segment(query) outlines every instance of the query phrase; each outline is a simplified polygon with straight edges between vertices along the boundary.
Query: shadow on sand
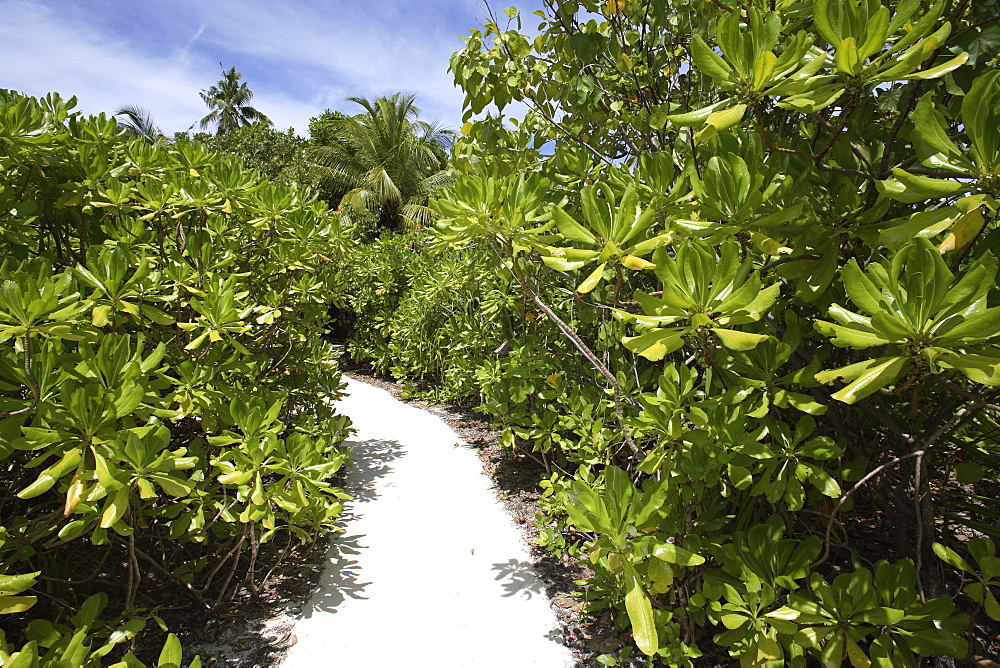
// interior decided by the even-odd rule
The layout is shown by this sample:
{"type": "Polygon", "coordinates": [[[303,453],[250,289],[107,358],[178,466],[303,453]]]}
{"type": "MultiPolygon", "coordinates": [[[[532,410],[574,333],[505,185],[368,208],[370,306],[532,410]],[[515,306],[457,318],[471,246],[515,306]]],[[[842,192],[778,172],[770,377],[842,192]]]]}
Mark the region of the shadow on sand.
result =
{"type": "Polygon", "coordinates": [[[353,464],[342,482],[342,489],[354,498],[347,503],[340,517],[346,533],[332,536],[325,561],[325,567],[310,602],[302,608],[301,617],[308,618],[317,613],[335,613],[338,606],[348,598],[365,599],[364,591],[369,582],[359,582],[360,568],[358,557],[368,547],[364,543],[365,536],[361,534],[351,534],[351,522],[360,516],[357,504],[373,501],[379,496],[377,481],[393,470],[392,462],[405,455],[405,451],[398,441],[374,439],[362,441],[346,441],[345,446],[351,448],[353,464]]]}
{"type": "Polygon", "coordinates": [[[530,563],[512,558],[508,561],[493,564],[492,570],[498,572],[494,579],[501,582],[505,592],[503,597],[510,597],[520,594],[524,599],[529,599],[536,595],[542,595],[544,585],[535,573],[530,563]]]}

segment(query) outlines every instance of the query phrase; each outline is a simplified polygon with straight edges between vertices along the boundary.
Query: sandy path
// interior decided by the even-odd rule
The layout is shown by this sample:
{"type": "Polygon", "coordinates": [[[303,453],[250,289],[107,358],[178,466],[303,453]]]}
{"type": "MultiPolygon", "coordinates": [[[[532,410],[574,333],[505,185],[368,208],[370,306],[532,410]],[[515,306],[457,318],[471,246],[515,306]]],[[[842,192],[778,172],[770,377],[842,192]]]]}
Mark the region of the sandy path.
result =
{"type": "Polygon", "coordinates": [[[473,450],[458,444],[459,438],[443,421],[425,411],[401,403],[385,391],[346,377],[350,394],[337,408],[351,417],[358,432],[352,443],[358,464],[348,473],[344,488],[356,498],[345,510],[345,533],[332,541],[326,568],[316,592],[292,630],[298,638],[282,665],[286,668],[416,666],[508,668],[526,666],[553,668],[574,665],[569,650],[558,643],[556,618],[530,563],[518,529],[500,506],[473,450]]]}

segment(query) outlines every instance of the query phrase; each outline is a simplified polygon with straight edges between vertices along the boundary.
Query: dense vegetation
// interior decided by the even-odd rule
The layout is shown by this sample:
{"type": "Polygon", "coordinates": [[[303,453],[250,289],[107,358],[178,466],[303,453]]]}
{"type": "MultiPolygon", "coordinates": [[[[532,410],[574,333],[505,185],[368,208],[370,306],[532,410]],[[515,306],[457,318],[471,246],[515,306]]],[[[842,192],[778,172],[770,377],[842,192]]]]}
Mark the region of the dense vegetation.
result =
{"type": "MultiPolygon", "coordinates": [[[[257,562],[266,543],[287,551],[332,529],[346,496],[330,482],[347,457],[341,446],[350,422],[331,406],[342,388],[333,353],[323,339],[330,294],[337,291],[336,265],[347,252],[350,236],[333,213],[304,188],[273,185],[235,159],[218,155],[197,142],[151,143],[144,134],[132,140],[107,116],[83,118],[58,96],[36,99],[0,91],[0,392],[0,613],[18,621],[0,636],[0,661],[6,666],[141,666],[131,651],[145,626],[154,630],[159,604],[145,592],[151,580],[175,581],[181,593],[210,608],[222,604],[238,585],[254,590],[273,563],[257,562]]],[[[157,665],[180,666],[182,653],[176,637],[168,636],[157,665]]]]}
{"type": "Polygon", "coordinates": [[[450,66],[466,93],[467,123],[452,156],[459,180],[431,204],[441,215],[436,231],[405,237],[382,235],[351,267],[350,295],[366,327],[354,335],[352,351],[402,378],[434,380],[433,396],[475,400],[505,427],[504,442],[545,463],[543,543],[585,558],[595,574],[587,583],[591,609],[611,608],[650,661],[686,666],[731,658],[746,666],[802,665],[911,666],[930,656],[961,659],[998,653],[1000,484],[1000,294],[996,287],[1000,185],[1000,4],[994,1],[726,1],[547,0],[536,32],[526,34],[513,7],[473,32],[450,66]],[[519,121],[484,111],[514,102],[529,108],[519,121]]]}
{"type": "MultiPolygon", "coordinates": [[[[738,6],[725,0],[546,0],[536,31],[525,31],[513,7],[473,32],[450,66],[466,97],[466,122],[444,174],[444,136],[417,120],[409,96],[363,101],[359,117],[329,113],[314,119],[309,141],[242,121],[211,139],[215,150],[240,156],[281,187],[185,138],[167,144],[147,130],[126,138],[108,118],[82,119],[56,98],[40,101],[4,93],[0,131],[3,266],[0,270],[0,457],[3,473],[0,613],[43,614],[12,643],[0,636],[0,658],[34,666],[34,656],[117,660],[154,612],[142,598],[140,579],[152,569],[188,583],[190,595],[212,606],[241,579],[253,589],[259,544],[307,539],[332,525],[343,496],[326,482],[345,459],[338,445],[349,425],[326,404],[339,390],[321,334],[330,305],[350,330],[348,351],[431,396],[473,402],[504,426],[503,443],[544,465],[542,545],[587,560],[589,610],[610,609],[648,663],[678,666],[731,661],[746,666],[911,666],[996,655],[1000,614],[1000,292],[996,287],[1000,185],[1000,3],[996,0],[751,0],[738,6]],[[521,119],[501,115],[514,101],[528,107],[521,119]]],[[[177,639],[168,638],[160,663],[179,664],[177,639]]]]}

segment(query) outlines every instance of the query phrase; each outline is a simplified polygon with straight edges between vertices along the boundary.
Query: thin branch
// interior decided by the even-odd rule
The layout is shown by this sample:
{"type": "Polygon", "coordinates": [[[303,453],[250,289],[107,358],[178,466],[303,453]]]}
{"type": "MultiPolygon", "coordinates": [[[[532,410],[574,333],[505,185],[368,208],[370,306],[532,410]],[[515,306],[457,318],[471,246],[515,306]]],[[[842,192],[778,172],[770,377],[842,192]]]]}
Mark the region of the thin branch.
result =
{"type": "Polygon", "coordinates": [[[597,158],[609,166],[614,167],[614,162],[575,134],[569,131],[551,116],[545,112],[535,100],[528,98],[534,110],[541,114],[545,119],[562,132],[569,138],[577,142],[585,148],[597,158]]]}
{"type": "Polygon", "coordinates": [[[621,406],[621,386],[616,376],[608,368],[590,349],[574,330],[561,319],[552,309],[547,306],[529,286],[515,258],[511,264],[512,272],[524,291],[541,311],[550,319],[592,365],[613,387],[615,412],[623,435],[627,443],[634,454],[639,455],[640,451],[628,431],[621,406]]]}
{"type": "MultiPolygon", "coordinates": [[[[840,500],[830,515],[825,534],[825,547],[823,556],[810,567],[814,570],[828,559],[830,551],[830,543],[833,524],[840,510],[846,502],[857,490],[874,477],[888,468],[906,459],[913,457],[922,458],[926,452],[939,440],[944,433],[953,427],[969,413],[968,409],[963,408],[956,411],[949,420],[923,442],[922,447],[907,454],[896,457],[874,469],[857,482],[840,500]]],[[[919,503],[920,495],[918,488],[917,495],[919,503]]]]}
{"type": "Polygon", "coordinates": [[[997,411],[1000,411],[1000,405],[987,402],[985,396],[976,394],[968,391],[941,375],[936,375],[938,382],[947,390],[955,394],[973,402],[979,407],[997,411]]]}
{"type": "Polygon", "coordinates": [[[843,496],[830,514],[827,523],[824,541],[825,545],[824,553],[821,558],[812,564],[811,569],[814,570],[827,561],[829,556],[832,530],[835,520],[842,507],[851,496],[866,483],[879,474],[891,467],[909,458],[923,455],[924,451],[920,450],[902,456],[896,457],[874,469],[862,478],[843,496]]]}
{"type": "Polygon", "coordinates": [[[30,366],[31,347],[30,340],[30,332],[25,332],[23,339],[23,369],[34,394],[33,400],[27,407],[11,412],[6,412],[0,411],[0,420],[32,411],[37,407],[40,401],[41,393],[40,385],[32,373],[30,366]]]}
{"type": "Polygon", "coordinates": [[[135,554],[151,565],[156,571],[182,585],[186,590],[190,594],[207,609],[211,609],[211,607],[204,599],[198,591],[194,588],[192,584],[165,568],[157,561],[136,547],[135,554]]]}

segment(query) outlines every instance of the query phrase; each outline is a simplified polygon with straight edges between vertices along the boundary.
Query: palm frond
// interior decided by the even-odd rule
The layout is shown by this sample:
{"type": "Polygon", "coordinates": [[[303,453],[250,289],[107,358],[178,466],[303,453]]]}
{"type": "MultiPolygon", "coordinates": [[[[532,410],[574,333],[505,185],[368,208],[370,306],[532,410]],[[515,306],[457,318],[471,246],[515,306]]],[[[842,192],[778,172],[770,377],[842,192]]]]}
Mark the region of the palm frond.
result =
{"type": "Polygon", "coordinates": [[[310,155],[314,161],[329,170],[330,178],[349,190],[342,200],[342,208],[365,208],[371,211],[379,211],[382,224],[394,229],[410,224],[425,224],[429,219],[429,209],[425,206],[428,195],[451,180],[439,174],[441,167],[441,149],[449,147],[454,134],[442,128],[439,122],[430,123],[420,120],[413,93],[397,93],[390,96],[372,98],[352,97],[347,99],[361,107],[363,113],[353,116],[339,116],[329,119],[324,125],[327,146],[315,148],[310,155]]]}
{"type": "Polygon", "coordinates": [[[441,189],[450,185],[454,184],[456,180],[454,176],[446,170],[442,170],[422,180],[419,185],[420,193],[428,195],[432,195],[441,189]]]}
{"type": "Polygon", "coordinates": [[[401,214],[403,218],[421,227],[430,225],[433,220],[434,212],[431,208],[423,205],[413,204],[408,204],[401,208],[401,214]]]}
{"type": "Polygon", "coordinates": [[[209,108],[211,112],[201,119],[200,126],[202,130],[215,123],[217,134],[225,134],[254,122],[266,122],[269,126],[271,122],[267,116],[249,104],[253,97],[253,93],[245,82],[240,81],[242,75],[232,66],[229,70],[222,69],[222,79],[216,84],[201,92],[200,96],[209,108]]]}
{"type": "Polygon", "coordinates": [[[145,139],[148,143],[155,143],[163,137],[163,133],[156,124],[150,111],[135,104],[128,104],[119,108],[114,115],[118,120],[119,126],[123,128],[126,133],[145,139]]]}

